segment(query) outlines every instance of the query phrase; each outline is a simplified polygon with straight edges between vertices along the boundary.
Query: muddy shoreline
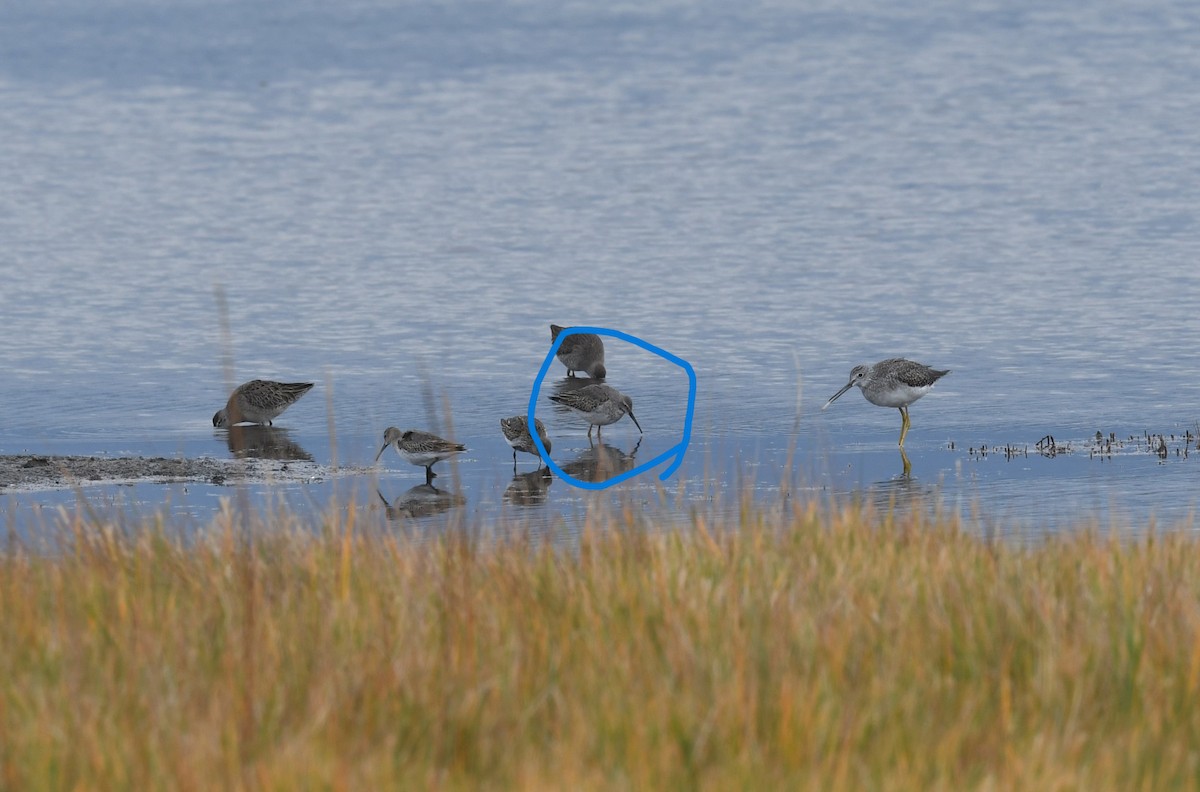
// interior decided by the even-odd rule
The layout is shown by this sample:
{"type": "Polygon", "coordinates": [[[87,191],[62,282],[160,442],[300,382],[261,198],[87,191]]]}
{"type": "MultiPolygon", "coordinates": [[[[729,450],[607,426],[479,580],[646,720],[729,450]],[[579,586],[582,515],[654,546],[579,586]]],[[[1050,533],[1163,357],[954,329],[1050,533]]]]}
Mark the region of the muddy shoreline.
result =
{"type": "Polygon", "coordinates": [[[261,459],[60,456],[35,454],[0,455],[0,491],[20,491],[82,487],[107,484],[166,483],[196,482],[219,486],[255,481],[312,481],[324,479],[330,475],[330,468],[308,461],[261,459]]]}

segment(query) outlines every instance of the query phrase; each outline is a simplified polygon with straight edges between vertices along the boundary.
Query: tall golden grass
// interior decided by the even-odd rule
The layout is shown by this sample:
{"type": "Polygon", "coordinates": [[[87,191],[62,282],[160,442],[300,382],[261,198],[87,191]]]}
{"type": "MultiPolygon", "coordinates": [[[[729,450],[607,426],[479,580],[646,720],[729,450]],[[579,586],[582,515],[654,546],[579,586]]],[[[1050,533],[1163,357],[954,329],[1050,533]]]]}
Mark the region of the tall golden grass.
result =
{"type": "Polygon", "coordinates": [[[1179,789],[1200,787],[1200,543],[1183,532],[1121,540],[1086,530],[1028,545],[987,542],[948,519],[801,504],[766,511],[748,505],[732,518],[698,514],[688,530],[661,530],[631,511],[595,515],[570,547],[520,538],[481,543],[465,530],[420,543],[389,532],[352,510],[315,520],[286,515],[225,515],[200,538],[183,543],[164,524],[131,528],[79,518],[55,555],[9,551],[0,558],[0,787],[7,789],[409,789],[418,788],[623,789],[1179,789]]]}

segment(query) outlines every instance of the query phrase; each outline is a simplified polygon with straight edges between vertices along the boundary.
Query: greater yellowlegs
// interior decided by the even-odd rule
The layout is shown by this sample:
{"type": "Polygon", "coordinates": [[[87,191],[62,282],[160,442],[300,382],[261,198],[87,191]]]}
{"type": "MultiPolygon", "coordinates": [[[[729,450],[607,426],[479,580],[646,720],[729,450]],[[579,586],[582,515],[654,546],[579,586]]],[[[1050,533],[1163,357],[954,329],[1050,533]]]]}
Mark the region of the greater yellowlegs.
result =
{"type": "Polygon", "coordinates": [[[878,406],[898,408],[902,416],[902,428],[898,444],[903,448],[906,435],[911,424],[907,407],[926,394],[942,376],[948,374],[950,370],[936,370],[926,365],[901,358],[893,358],[880,361],[871,366],[858,365],[851,370],[849,382],[830,398],[821,409],[825,409],[853,386],[858,386],[867,400],[878,406]]]}
{"type": "MultiPolygon", "coordinates": [[[[574,377],[576,371],[584,371],[592,379],[603,379],[607,376],[604,364],[604,349],[603,342],[599,335],[590,333],[580,333],[565,337],[556,354],[557,359],[565,365],[568,370],[568,377],[574,377]]],[[[551,323],[550,328],[553,342],[565,328],[551,323]]]]}
{"type": "Polygon", "coordinates": [[[601,436],[599,427],[614,423],[627,413],[642,434],[642,430],[633,412],[631,397],[620,393],[616,388],[603,384],[594,384],[575,390],[567,391],[548,397],[553,401],[571,409],[586,419],[589,423],[588,437],[590,438],[593,425],[597,427],[597,437],[601,436]]]}
{"type": "MultiPolygon", "coordinates": [[[[516,415],[509,418],[500,419],[500,426],[507,442],[513,449],[514,472],[516,468],[517,451],[528,453],[538,457],[540,462],[540,455],[530,432],[526,415],[516,415]]],[[[534,422],[536,430],[547,453],[551,452],[551,441],[548,436],[543,421],[535,418],[534,422]]]]}
{"type": "Polygon", "coordinates": [[[445,439],[431,433],[417,430],[407,430],[403,431],[396,427],[388,427],[384,434],[384,442],[375,459],[376,463],[388,446],[394,445],[399,455],[406,461],[415,466],[426,467],[426,482],[430,483],[436,475],[431,469],[433,464],[466,450],[465,446],[445,439]]]}
{"type": "Polygon", "coordinates": [[[273,419],[277,417],[313,387],[313,383],[285,383],[255,379],[237,387],[230,396],[225,407],[214,414],[212,422],[215,427],[230,426],[241,423],[272,424],[273,419]]]}

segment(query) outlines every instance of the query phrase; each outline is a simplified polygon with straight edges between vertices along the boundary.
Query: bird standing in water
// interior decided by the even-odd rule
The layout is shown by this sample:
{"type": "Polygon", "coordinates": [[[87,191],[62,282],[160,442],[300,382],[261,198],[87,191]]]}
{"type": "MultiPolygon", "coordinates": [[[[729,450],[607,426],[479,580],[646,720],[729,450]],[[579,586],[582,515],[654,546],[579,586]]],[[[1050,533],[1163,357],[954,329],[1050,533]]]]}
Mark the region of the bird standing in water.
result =
{"type": "Polygon", "coordinates": [[[432,464],[467,450],[465,446],[445,439],[431,433],[417,430],[401,430],[396,427],[388,427],[384,434],[384,442],[375,459],[376,463],[388,446],[394,445],[399,455],[412,465],[426,467],[426,483],[430,484],[437,474],[432,472],[432,464]]]}
{"type": "Polygon", "coordinates": [[[233,426],[239,423],[251,423],[271,425],[274,418],[280,415],[313,387],[313,383],[285,383],[255,379],[247,382],[237,387],[230,396],[225,407],[214,414],[212,422],[215,427],[233,426]]]}
{"type": "MultiPolygon", "coordinates": [[[[576,371],[585,371],[591,379],[603,379],[607,376],[604,364],[604,345],[599,335],[591,333],[577,333],[565,337],[556,354],[557,359],[568,368],[568,377],[574,377],[576,371]]],[[[552,342],[556,340],[562,331],[569,328],[551,324],[552,342]]]]}
{"type": "Polygon", "coordinates": [[[950,370],[937,370],[920,363],[901,358],[890,358],[871,365],[858,365],[851,370],[849,382],[830,398],[821,409],[825,409],[853,386],[858,386],[867,400],[878,406],[898,408],[902,416],[902,428],[899,439],[899,446],[903,449],[905,438],[911,424],[907,407],[926,394],[941,377],[947,375],[950,370]]]}
{"type": "MultiPolygon", "coordinates": [[[[513,449],[514,472],[517,460],[516,452],[520,451],[531,454],[540,458],[540,454],[529,430],[527,415],[515,415],[509,418],[500,419],[500,425],[506,440],[513,449]]],[[[534,422],[537,433],[547,453],[551,451],[551,441],[541,420],[535,418],[534,422]]]]}
{"type": "Polygon", "coordinates": [[[600,437],[600,427],[614,423],[627,413],[641,432],[640,424],[634,416],[631,397],[623,394],[614,387],[603,384],[591,384],[577,390],[573,390],[550,396],[551,400],[572,410],[589,422],[588,437],[591,437],[592,426],[597,426],[597,437],[600,437]]]}

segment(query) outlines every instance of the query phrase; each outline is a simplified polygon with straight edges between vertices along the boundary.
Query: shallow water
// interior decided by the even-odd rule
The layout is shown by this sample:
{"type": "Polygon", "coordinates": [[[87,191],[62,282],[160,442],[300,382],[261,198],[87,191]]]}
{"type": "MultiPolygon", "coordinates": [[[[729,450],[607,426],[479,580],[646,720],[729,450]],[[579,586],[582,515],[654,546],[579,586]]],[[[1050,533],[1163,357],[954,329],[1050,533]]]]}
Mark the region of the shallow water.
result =
{"type": "MultiPolygon", "coordinates": [[[[303,451],[332,469],[327,480],[255,488],[254,499],[317,509],[341,486],[356,504],[388,502],[424,480],[389,450],[378,478],[336,476],[332,464],[368,465],[387,425],[449,431],[471,449],[456,466],[456,512],[480,518],[515,509],[537,521],[574,523],[593,495],[556,481],[529,505],[505,503],[513,465],[497,419],[524,411],[554,323],[618,328],[687,359],[699,377],[692,440],[682,471],[660,492],[650,474],[615,489],[677,509],[716,490],[885,496],[980,516],[999,530],[1044,533],[1090,521],[1121,526],[1190,519],[1197,507],[1195,459],[1133,452],[1101,461],[1081,452],[1053,458],[971,454],[979,446],[1029,446],[1048,434],[1079,447],[1095,434],[1195,433],[1200,422],[1197,126],[1200,121],[1200,14],[1188,3],[949,4],[597,3],[314,3],[122,1],[105,6],[65,0],[0,8],[0,112],[8,156],[0,160],[0,308],[10,335],[0,351],[0,453],[230,455],[209,421],[232,384],[255,377],[315,380],[319,385],[277,422],[303,451]],[[895,446],[900,417],[851,393],[820,413],[854,364],[904,355],[953,372],[912,408],[908,479],[895,446]],[[226,293],[232,342],[223,344],[216,287],[226,293]]],[[[641,350],[615,341],[608,345],[609,382],[632,395],[645,435],[635,457],[648,460],[679,441],[687,378],[641,350]]],[[[163,506],[202,525],[232,491],[195,482],[185,487],[87,488],[95,497],[138,512],[163,506]]],[[[541,399],[558,461],[588,454],[585,427],[541,399]]],[[[22,525],[76,493],[8,493],[8,520],[22,525]]],[[[623,455],[635,448],[637,431],[625,420],[603,435],[623,455]]]]}

